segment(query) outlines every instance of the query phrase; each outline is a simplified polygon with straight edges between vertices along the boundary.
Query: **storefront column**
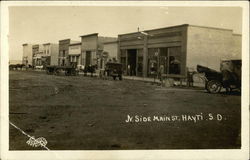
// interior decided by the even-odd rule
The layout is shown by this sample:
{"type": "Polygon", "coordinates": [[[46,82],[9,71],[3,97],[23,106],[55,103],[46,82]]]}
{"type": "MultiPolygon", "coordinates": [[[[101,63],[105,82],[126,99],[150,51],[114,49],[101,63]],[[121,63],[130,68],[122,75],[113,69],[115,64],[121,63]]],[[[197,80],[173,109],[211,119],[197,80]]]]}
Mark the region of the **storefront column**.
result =
{"type": "Polygon", "coordinates": [[[143,55],[143,77],[147,77],[147,72],[148,64],[147,60],[148,62],[148,55],[147,40],[147,36],[144,36],[144,40],[143,55]]]}
{"type": "Polygon", "coordinates": [[[128,75],[128,55],[127,48],[125,54],[126,52],[126,69],[125,72],[126,70],[126,75],[128,75]]]}
{"type": "Polygon", "coordinates": [[[120,36],[118,34],[118,40],[117,53],[117,59],[120,64],[121,62],[121,56],[120,43],[120,36]]]}
{"type": "Polygon", "coordinates": [[[159,74],[158,74],[160,71],[160,48],[158,48],[157,51],[158,55],[157,53],[157,78],[159,78],[159,74]]]}
{"type": "Polygon", "coordinates": [[[138,76],[138,59],[139,49],[136,49],[136,67],[135,72],[136,70],[136,76],[138,76]]]}

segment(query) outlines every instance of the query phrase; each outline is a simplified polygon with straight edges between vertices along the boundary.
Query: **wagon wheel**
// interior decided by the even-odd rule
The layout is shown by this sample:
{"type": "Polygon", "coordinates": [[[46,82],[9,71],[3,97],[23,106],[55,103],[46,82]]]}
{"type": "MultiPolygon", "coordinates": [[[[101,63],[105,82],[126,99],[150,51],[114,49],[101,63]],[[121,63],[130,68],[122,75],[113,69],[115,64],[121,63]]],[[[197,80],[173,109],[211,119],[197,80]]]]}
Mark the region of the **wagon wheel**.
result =
{"type": "Polygon", "coordinates": [[[59,69],[55,69],[54,71],[54,75],[59,75],[59,69]]]}
{"type": "Polygon", "coordinates": [[[212,80],[208,82],[206,87],[208,88],[206,88],[208,92],[213,93],[219,93],[222,87],[222,85],[219,81],[215,80],[212,80]]]}
{"type": "Polygon", "coordinates": [[[122,76],[120,74],[119,79],[120,80],[122,80],[122,76]]]}
{"type": "Polygon", "coordinates": [[[69,76],[70,74],[69,70],[65,70],[65,76],[69,76]]]}
{"type": "Polygon", "coordinates": [[[79,75],[79,71],[75,70],[73,70],[72,73],[72,75],[76,76],[79,75]]]}
{"type": "Polygon", "coordinates": [[[46,72],[49,76],[50,73],[50,70],[48,69],[47,68],[46,72]]]}

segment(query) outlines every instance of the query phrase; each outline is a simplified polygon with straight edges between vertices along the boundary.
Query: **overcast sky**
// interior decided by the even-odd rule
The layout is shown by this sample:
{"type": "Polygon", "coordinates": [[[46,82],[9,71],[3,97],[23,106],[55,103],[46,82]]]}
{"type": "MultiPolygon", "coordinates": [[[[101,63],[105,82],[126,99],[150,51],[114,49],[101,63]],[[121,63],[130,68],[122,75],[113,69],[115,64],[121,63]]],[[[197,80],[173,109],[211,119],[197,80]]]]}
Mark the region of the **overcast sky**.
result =
{"type": "Polygon", "coordinates": [[[27,43],[47,43],[49,42],[56,43],[60,40],[70,38],[73,40],[80,40],[79,36],[84,34],[97,33],[102,36],[112,36],[116,37],[119,34],[133,32],[137,31],[137,26],[141,30],[145,30],[183,24],[189,24],[222,28],[233,29],[235,33],[241,34],[242,30],[242,10],[238,7],[54,7],[48,6],[44,7],[9,7],[9,28],[10,60],[22,60],[22,44],[27,43]]]}

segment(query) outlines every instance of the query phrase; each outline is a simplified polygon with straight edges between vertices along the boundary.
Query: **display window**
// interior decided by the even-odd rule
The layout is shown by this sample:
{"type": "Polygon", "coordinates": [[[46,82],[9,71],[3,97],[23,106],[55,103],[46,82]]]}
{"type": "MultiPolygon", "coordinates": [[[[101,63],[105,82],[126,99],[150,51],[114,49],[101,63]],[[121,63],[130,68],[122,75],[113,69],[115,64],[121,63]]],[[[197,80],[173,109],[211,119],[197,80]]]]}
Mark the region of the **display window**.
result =
{"type": "Polygon", "coordinates": [[[169,73],[167,74],[180,74],[181,72],[181,47],[170,47],[172,48],[168,48],[169,60],[169,73]]]}
{"type": "Polygon", "coordinates": [[[159,49],[157,48],[149,48],[148,51],[148,76],[151,77],[156,75],[158,71],[158,63],[159,49]]]}

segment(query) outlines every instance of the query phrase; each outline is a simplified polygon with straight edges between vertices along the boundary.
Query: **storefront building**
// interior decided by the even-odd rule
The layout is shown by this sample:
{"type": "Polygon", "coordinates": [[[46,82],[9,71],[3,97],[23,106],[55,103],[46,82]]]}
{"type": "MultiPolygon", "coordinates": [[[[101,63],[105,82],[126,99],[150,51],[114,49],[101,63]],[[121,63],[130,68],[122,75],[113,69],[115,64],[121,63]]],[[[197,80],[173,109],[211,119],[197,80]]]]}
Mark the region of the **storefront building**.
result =
{"type": "Polygon", "coordinates": [[[102,61],[103,53],[103,48],[104,43],[117,40],[117,38],[111,37],[106,37],[98,36],[98,33],[95,33],[91,34],[80,36],[81,38],[81,63],[83,66],[96,65],[97,65],[97,69],[98,69],[102,68],[103,60],[102,61]]]}
{"type": "Polygon", "coordinates": [[[103,54],[102,59],[103,57],[103,69],[105,65],[108,62],[116,62],[118,61],[117,57],[118,45],[117,39],[116,41],[113,41],[104,43],[103,54]]]}
{"type": "Polygon", "coordinates": [[[65,39],[63,40],[59,40],[59,50],[58,61],[58,65],[61,66],[65,66],[70,65],[69,56],[68,57],[69,53],[69,45],[73,43],[77,43],[80,41],[74,41],[70,39],[65,39]]]}
{"type": "Polygon", "coordinates": [[[45,59],[44,55],[42,51],[40,51],[36,54],[35,54],[33,58],[34,62],[34,66],[45,66],[46,64],[45,65],[46,61],[46,57],[45,59]]]}
{"type": "Polygon", "coordinates": [[[182,25],[157,29],[118,35],[118,59],[123,65],[124,75],[149,77],[153,77],[159,73],[168,77],[185,78],[188,69],[195,69],[197,64],[206,65],[212,68],[219,69],[220,59],[227,57],[228,58],[233,58],[240,57],[241,53],[241,36],[233,34],[232,30],[197,26],[186,24],[182,25]]]}
{"type": "Polygon", "coordinates": [[[33,45],[32,48],[32,65],[35,66],[41,66],[42,64],[43,49],[43,45],[37,44],[35,45],[33,45]]]}
{"type": "Polygon", "coordinates": [[[48,65],[58,65],[58,57],[59,45],[54,43],[47,43],[43,44],[43,57],[45,60],[45,64],[48,65]]]}
{"type": "Polygon", "coordinates": [[[23,44],[23,51],[22,64],[27,65],[25,66],[32,65],[32,56],[33,58],[32,53],[32,44],[29,44],[25,43],[27,44],[23,44]]]}
{"type": "Polygon", "coordinates": [[[81,65],[81,57],[80,59],[81,51],[81,43],[73,43],[69,45],[69,62],[71,66],[76,66],[74,67],[81,65]]]}

